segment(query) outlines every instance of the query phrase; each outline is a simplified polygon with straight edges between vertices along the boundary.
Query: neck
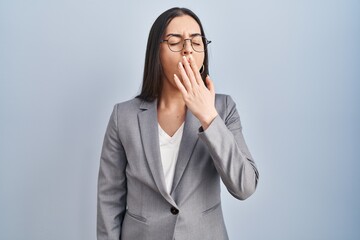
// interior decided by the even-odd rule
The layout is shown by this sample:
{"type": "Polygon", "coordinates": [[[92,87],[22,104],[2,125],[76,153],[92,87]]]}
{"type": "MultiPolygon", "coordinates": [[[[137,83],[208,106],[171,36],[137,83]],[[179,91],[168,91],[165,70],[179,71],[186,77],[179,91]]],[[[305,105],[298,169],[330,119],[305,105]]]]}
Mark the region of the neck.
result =
{"type": "Polygon", "coordinates": [[[164,84],[163,87],[161,94],[158,100],[158,109],[169,110],[181,111],[185,111],[186,110],[186,106],[181,93],[180,90],[173,86],[169,84],[164,84]]]}

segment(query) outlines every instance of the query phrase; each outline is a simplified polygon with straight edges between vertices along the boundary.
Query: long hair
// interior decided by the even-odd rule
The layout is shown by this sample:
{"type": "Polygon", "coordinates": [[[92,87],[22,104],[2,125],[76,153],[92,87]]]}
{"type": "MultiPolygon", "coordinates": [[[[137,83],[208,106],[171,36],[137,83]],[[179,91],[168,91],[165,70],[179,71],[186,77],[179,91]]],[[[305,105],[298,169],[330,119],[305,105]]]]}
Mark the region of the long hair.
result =
{"type": "MultiPolygon", "coordinates": [[[[164,12],[156,19],[151,28],[148,38],[145,60],[142,86],[141,93],[136,97],[142,99],[146,101],[152,101],[160,96],[163,84],[163,71],[160,59],[160,43],[162,39],[164,32],[170,21],[176,17],[180,16],[187,15],[191,17],[200,25],[201,35],[205,37],[205,33],[202,26],[200,19],[190,10],[186,8],[180,8],[176,7],[168,10],[164,12]]],[[[209,72],[208,65],[208,53],[207,48],[205,48],[204,57],[204,70],[201,75],[204,82],[209,72]]]]}

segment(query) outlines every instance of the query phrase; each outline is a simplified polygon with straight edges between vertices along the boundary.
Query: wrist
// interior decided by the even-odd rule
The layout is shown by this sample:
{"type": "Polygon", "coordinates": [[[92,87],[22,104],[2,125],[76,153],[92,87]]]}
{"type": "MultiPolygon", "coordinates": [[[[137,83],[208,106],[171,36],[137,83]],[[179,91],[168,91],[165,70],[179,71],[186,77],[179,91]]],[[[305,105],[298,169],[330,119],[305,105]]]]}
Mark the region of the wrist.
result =
{"type": "Polygon", "coordinates": [[[212,122],[217,116],[218,114],[216,110],[213,111],[213,112],[203,117],[200,121],[200,122],[202,126],[203,130],[205,130],[209,127],[212,122]]]}

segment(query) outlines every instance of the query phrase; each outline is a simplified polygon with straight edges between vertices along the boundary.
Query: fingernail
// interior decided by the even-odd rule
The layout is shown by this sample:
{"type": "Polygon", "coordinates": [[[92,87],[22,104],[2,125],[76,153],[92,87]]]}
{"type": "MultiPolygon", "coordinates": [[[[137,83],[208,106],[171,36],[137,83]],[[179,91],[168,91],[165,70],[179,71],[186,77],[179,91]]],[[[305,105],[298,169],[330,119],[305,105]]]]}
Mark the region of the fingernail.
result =
{"type": "Polygon", "coordinates": [[[182,66],[182,63],[180,62],[179,61],[178,65],[181,69],[182,66]]]}

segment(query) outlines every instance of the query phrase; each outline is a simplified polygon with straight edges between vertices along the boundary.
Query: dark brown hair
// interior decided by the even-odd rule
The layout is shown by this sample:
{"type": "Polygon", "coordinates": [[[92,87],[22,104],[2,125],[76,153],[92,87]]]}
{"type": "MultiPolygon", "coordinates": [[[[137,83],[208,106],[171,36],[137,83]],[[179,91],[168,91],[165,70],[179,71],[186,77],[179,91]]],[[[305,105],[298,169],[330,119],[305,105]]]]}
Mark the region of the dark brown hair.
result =
{"type": "MultiPolygon", "coordinates": [[[[180,8],[176,7],[168,10],[164,12],[156,19],[151,28],[148,38],[145,60],[142,86],[141,93],[135,97],[148,101],[152,101],[160,96],[163,84],[163,72],[160,60],[160,42],[167,27],[171,20],[179,16],[187,15],[191,17],[200,25],[201,35],[205,37],[205,33],[199,18],[190,10],[186,8],[180,8]]],[[[209,72],[208,65],[208,52],[206,47],[204,59],[204,70],[201,75],[204,81],[209,72]]]]}

